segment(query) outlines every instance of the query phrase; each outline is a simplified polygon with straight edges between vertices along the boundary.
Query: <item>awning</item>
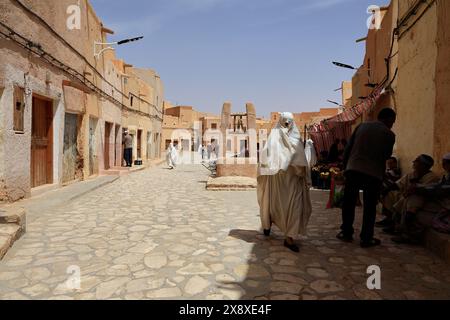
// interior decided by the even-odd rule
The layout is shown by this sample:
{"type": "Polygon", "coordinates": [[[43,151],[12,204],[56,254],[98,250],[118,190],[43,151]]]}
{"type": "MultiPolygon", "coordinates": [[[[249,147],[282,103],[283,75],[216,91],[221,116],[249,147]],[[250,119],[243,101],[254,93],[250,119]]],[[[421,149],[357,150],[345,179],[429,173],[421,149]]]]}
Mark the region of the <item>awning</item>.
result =
{"type": "Polygon", "coordinates": [[[325,120],[318,124],[313,125],[307,129],[308,132],[315,145],[317,153],[320,154],[325,151],[329,151],[331,146],[336,139],[344,139],[348,141],[352,133],[352,126],[358,118],[359,118],[363,115],[371,112],[384,91],[383,85],[373,91],[365,100],[352,107],[348,108],[341,114],[325,120]]]}

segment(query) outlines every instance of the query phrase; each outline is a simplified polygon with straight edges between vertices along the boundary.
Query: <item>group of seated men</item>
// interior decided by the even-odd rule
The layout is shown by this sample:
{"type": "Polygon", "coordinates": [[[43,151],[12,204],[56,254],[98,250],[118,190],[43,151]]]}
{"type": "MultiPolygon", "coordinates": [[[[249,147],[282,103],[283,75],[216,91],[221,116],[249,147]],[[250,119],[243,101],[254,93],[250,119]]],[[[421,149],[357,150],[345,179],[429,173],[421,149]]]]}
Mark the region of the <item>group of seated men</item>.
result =
{"type": "MultiPolygon", "coordinates": [[[[423,242],[423,237],[426,229],[432,227],[435,223],[436,219],[441,218],[448,223],[450,214],[450,153],[443,157],[443,168],[446,174],[443,178],[435,174],[432,170],[434,166],[435,162],[433,158],[427,155],[421,155],[414,160],[412,173],[402,176],[395,158],[389,159],[382,192],[381,201],[383,208],[383,214],[387,217],[382,221],[377,223],[377,227],[383,228],[383,232],[394,236],[393,241],[402,244],[419,244],[423,242]]],[[[446,230],[444,225],[442,232],[450,232],[450,230],[446,230]]]]}

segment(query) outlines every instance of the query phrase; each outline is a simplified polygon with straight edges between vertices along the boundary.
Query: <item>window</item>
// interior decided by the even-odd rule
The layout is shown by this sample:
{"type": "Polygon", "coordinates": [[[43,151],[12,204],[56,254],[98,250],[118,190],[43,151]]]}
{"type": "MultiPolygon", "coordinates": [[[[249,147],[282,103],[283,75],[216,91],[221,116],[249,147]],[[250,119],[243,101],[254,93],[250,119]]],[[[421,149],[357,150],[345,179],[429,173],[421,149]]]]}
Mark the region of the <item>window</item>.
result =
{"type": "Polygon", "coordinates": [[[216,130],[217,129],[217,125],[218,124],[214,123],[212,124],[211,125],[211,129],[216,130]]]}
{"type": "Polygon", "coordinates": [[[133,106],[134,97],[132,95],[130,98],[130,105],[133,106]]]}
{"type": "Polygon", "coordinates": [[[14,92],[14,117],[13,130],[17,133],[23,133],[24,131],[24,113],[25,107],[24,96],[24,92],[23,88],[15,87],[14,92]]]}

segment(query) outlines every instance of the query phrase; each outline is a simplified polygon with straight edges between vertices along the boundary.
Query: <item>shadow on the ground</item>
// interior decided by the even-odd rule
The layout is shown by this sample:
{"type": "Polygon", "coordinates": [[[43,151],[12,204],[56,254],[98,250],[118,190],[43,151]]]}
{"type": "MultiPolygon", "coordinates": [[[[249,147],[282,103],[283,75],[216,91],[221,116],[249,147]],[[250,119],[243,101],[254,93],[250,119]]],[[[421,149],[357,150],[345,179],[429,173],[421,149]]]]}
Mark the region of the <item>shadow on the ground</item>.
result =
{"type": "MultiPolygon", "coordinates": [[[[236,267],[233,271],[237,277],[235,281],[224,281],[223,285],[241,293],[239,298],[243,300],[263,299],[276,300],[337,300],[420,299],[450,299],[450,271],[442,261],[421,247],[399,246],[392,242],[388,236],[376,232],[383,242],[382,246],[363,250],[357,240],[353,243],[344,243],[336,239],[341,219],[339,210],[324,210],[326,194],[312,193],[313,213],[308,229],[308,237],[296,242],[300,248],[300,253],[294,253],[283,246],[284,235],[274,226],[270,237],[265,237],[262,230],[230,230],[229,236],[244,242],[242,246],[248,248],[245,259],[247,263],[236,267]],[[381,267],[382,290],[371,290],[367,289],[368,268],[375,265],[381,267]]],[[[360,229],[362,217],[361,210],[359,207],[355,228],[360,229]]]]}
{"type": "Polygon", "coordinates": [[[286,259],[285,265],[274,271],[287,272],[290,274],[295,274],[300,271],[295,269],[293,264],[286,261],[294,261],[297,257],[293,253],[283,246],[284,238],[275,228],[270,237],[265,237],[262,231],[250,230],[231,230],[229,236],[247,243],[253,246],[251,252],[248,256],[248,261],[246,267],[241,266],[239,270],[234,272],[239,274],[240,278],[235,284],[245,291],[241,296],[240,300],[249,300],[270,298],[270,292],[277,290],[280,299],[298,299],[298,297],[291,296],[286,294],[292,293],[299,294],[302,287],[298,283],[306,283],[303,279],[287,276],[273,276],[274,266],[278,259],[286,259]],[[292,281],[289,288],[284,289],[278,279],[284,279],[292,281]]]}

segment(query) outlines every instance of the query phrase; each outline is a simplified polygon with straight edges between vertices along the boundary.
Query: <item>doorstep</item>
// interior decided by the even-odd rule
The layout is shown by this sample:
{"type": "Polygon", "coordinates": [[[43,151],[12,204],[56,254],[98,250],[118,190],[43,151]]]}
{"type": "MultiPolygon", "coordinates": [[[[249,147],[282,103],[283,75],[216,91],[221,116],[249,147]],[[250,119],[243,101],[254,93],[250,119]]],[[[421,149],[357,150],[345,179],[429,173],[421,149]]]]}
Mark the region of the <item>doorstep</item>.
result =
{"type": "Polygon", "coordinates": [[[7,210],[5,209],[0,211],[0,261],[17,240],[19,240],[26,230],[26,219],[25,210],[21,209],[17,210],[7,210]]]}
{"type": "Polygon", "coordinates": [[[37,197],[48,192],[56,190],[62,186],[58,184],[47,184],[45,185],[44,185],[37,187],[31,189],[31,198],[37,197]]]}

